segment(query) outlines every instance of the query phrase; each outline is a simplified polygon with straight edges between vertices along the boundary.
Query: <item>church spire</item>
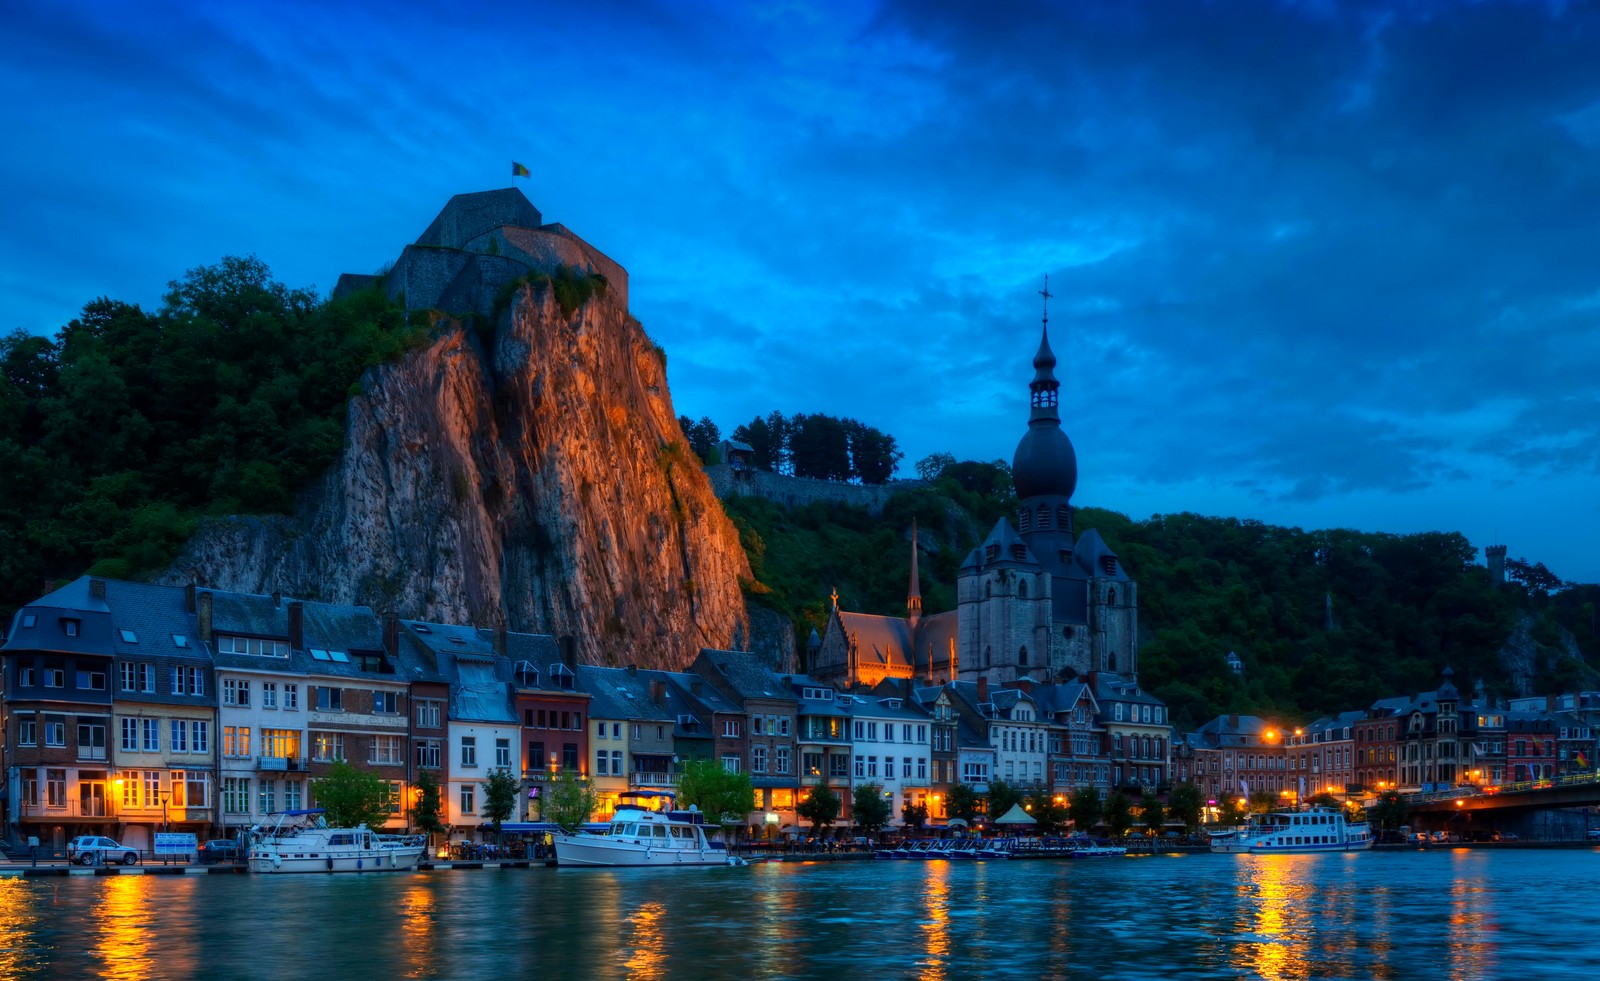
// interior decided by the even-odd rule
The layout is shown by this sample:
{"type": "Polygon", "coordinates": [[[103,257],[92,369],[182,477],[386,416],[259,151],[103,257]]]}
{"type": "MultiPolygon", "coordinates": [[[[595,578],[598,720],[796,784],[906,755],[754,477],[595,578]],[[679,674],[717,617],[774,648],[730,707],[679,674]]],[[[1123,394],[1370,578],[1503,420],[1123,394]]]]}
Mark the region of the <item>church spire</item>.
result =
{"type": "Polygon", "coordinates": [[[913,630],[919,621],[922,609],[918,565],[917,530],[915,518],[913,524],[912,553],[907,602],[907,617],[913,630]]]}
{"type": "Polygon", "coordinates": [[[1050,347],[1048,336],[1048,299],[1052,297],[1048,290],[1048,275],[1045,275],[1044,289],[1039,291],[1043,299],[1041,343],[1032,363],[1037,372],[1030,383],[1031,403],[1030,424],[1040,421],[1054,421],[1059,425],[1058,404],[1059,383],[1054,374],[1057,360],[1050,347]]]}

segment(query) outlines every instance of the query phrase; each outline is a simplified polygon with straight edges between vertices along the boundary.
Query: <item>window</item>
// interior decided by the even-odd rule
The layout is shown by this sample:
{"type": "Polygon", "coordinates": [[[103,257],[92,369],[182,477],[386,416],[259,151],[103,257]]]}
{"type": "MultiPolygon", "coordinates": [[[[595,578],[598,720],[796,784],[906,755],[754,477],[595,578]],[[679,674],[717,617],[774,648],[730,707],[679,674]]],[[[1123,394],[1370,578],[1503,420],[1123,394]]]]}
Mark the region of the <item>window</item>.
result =
{"type": "Polygon", "coordinates": [[[303,808],[303,783],[298,780],[287,780],[285,783],[284,806],[286,810],[297,810],[303,808]]]}
{"type": "Polygon", "coordinates": [[[265,709],[277,709],[278,705],[278,686],[276,682],[262,682],[262,693],[261,706],[265,709]]]}
{"type": "Polygon", "coordinates": [[[47,668],[43,670],[44,683],[45,687],[65,688],[64,675],[64,671],[59,668],[47,668]]]}
{"type": "Polygon", "coordinates": [[[391,691],[373,691],[373,711],[377,714],[398,714],[398,693],[391,691]]]}
{"type": "Polygon", "coordinates": [[[229,706],[250,706],[250,684],[249,680],[224,679],[223,684],[223,704],[229,706]]]}
{"type": "Polygon", "coordinates": [[[823,764],[823,754],[817,753],[802,753],[802,774],[809,776],[821,776],[823,764]]]}
{"type": "Polygon", "coordinates": [[[790,747],[784,746],[778,746],[775,751],[775,762],[774,773],[781,775],[789,775],[791,767],[791,751],[790,747]]]}
{"type": "Polygon", "coordinates": [[[507,738],[497,738],[495,747],[496,755],[496,766],[500,768],[510,768],[512,761],[511,762],[510,740],[507,738]]]}
{"type": "Polygon", "coordinates": [[[562,767],[567,770],[577,770],[579,766],[579,745],[576,743],[564,743],[562,754],[562,767]]]}
{"type": "Polygon", "coordinates": [[[19,666],[18,671],[18,687],[31,687],[35,685],[35,669],[31,666],[19,666]]]}
{"type": "Polygon", "coordinates": [[[606,723],[602,722],[597,724],[597,739],[602,740],[607,739],[607,728],[606,723]]]}
{"type": "Polygon", "coordinates": [[[401,811],[401,804],[404,798],[402,781],[385,781],[387,805],[387,812],[392,816],[399,815],[401,811]]]}
{"type": "Polygon", "coordinates": [[[631,726],[631,735],[634,740],[638,740],[642,738],[641,733],[641,724],[636,723],[631,726]]]}
{"type": "Polygon", "coordinates": [[[316,761],[332,761],[345,759],[342,734],[336,733],[317,732],[312,734],[312,758],[316,761]]]}
{"type": "Polygon", "coordinates": [[[230,757],[246,757],[250,755],[250,727],[224,726],[224,740],[223,755],[230,757]]]}
{"type": "Polygon", "coordinates": [[[417,767],[435,769],[441,767],[441,741],[437,739],[421,739],[416,742],[417,758],[417,767]]]}
{"type": "Polygon", "coordinates": [[[19,718],[18,725],[18,744],[25,746],[37,746],[37,722],[32,718],[19,718]]]}
{"type": "Polygon", "coordinates": [[[37,621],[36,614],[30,612],[23,615],[21,627],[26,628],[31,628],[35,626],[37,621]]]}
{"type": "Polygon", "coordinates": [[[126,691],[137,691],[137,664],[133,662],[123,662],[120,666],[121,690],[126,691]]]}
{"type": "MultiPolygon", "coordinates": [[[[225,777],[222,782],[223,809],[225,813],[234,814],[247,814],[249,809],[249,778],[225,777]]],[[[133,786],[131,780],[128,785],[133,786]]]]}
{"type": "Polygon", "coordinates": [[[137,752],[139,743],[139,720],[134,718],[122,718],[120,722],[120,750],[124,752],[137,752]]]}
{"type": "Polygon", "coordinates": [[[902,779],[910,779],[912,776],[912,757],[902,757],[902,779]]]}
{"type": "Polygon", "coordinates": [[[70,618],[62,618],[61,622],[65,635],[69,637],[78,637],[81,624],[81,620],[70,618]]]}
{"type": "Polygon", "coordinates": [[[416,701],[416,725],[421,728],[440,728],[441,708],[441,701],[433,699],[422,699],[416,701]]]}
{"type": "Polygon", "coordinates": [[[866,776],[865,759],[865,755],[858,755],[854,757],[855,763],[855,777],[862,778],[866,776]]]}
{"type": "Polygon", "coordinates": [[[298,684],[294,683],[286,683],[284,687],[283,709],[287,710],[298,710],[298,684]]]}
{"type": "MultiPolygon", "coordinates": [[[[722,735],[726,738],[736,738],[740,736],[740,726],[738,721],[734,720],[725,720],[722,735]]],[[[635,736],[638,736],[636,731],[635,736]]]]}
{"type": "Polygon", "coordinates": [[[106,726],[102,724],[79,724],[77,728],[78,740],[78,759],[83,760],[98,760],[102,761],[107,759],[107,739],[106,726]]]}
{"type": "Polygon", "coordinates": [[[300,754],[300,732],[292,729],[274,729],[264,728],[261,732],[261,750],[264,757],[284,759],[297,759],[300,754]]]}
{"type": "Polygon", "coordinates": [[[767,771],[767,747],[762,745],[758,745],[751,748],[751,772],[757,774],[765,774],[767,771]]]}
{"type": "Polygon", "coordinates": [[[170,727],[171,738],[169,744],[172,753],[188,753],[188,738],[187,723],[182,720],[170,720],[170,727]]]}
{"type": "Polygon", "coordinates": [[[141,799],[141,784],[138,771],[130,771],[127,778],[120,781],[122,785],[122,807],[127,808],[140,808],[144,806],[141,799]]]}
{"type": "Polygon", "coordinates": [[[290,649],[286,641],[257,638],[250,638],[219,634],[216,638],[217,650],[221,653],[244,654],[288,658],[290,649]]]}
{"type": "Polygon", "coordinates": [[[463,784],[460,789],[460,810],[462,814],[466,815],[475,813],[475,787],[471,784],[463,784]]]}
{"type": "Polygon", "coordinates": [[[927,780],[927,760],[919,757],[916,762],[916,778],[919,782],[927,780]]]}
{"type": "Polygon", "coordinates": [[[142,724],[143,752],[160,752],[160,725],[158,719],[143,719],[142,724]]]}
{"type": "Polygon", "coordinates": [[[724,771],[731,773],[738,773],[741,769],[741,762],[740,757],[733,755],[724,755],[721,760],[724,771]]]}
{"type": "Polygon", "coordinates": [[[316,693],[316,706],[319,711],[343,711],[342,701],[343,689],[324,686],[313,686],[316,693]]]}
{"type": "Polygon", "coordinates": [[[402,738],[398,736],[374,736],[370,745],[369,762],[376,765],[402,765],[404,761],[402,738]]]}
{"type": "Polygon", "coordinates": [[[829,776],[835,778],[844,778],[849,776],[849,757],[843,754],[831,754],[829,758],[829,776]]]}
{"type": "Polygon", "coordinates": [[[191,747],[191,752],[202,754],[209,753],[209,721],[194,721],[190,723],[191,747]]]}
{"type": "Polygon", "coordinates": [[[199,668],[190,666],[175,666],[170,669],[170,689],[172,694],[177,695],[185,694],[198,696],[204,694],[204,677],[199,668]]]}
{"type": "Polygon", "coordinates": [[[612,771],[613,775],[619,775],[623,774],[623,751],[619,750],[612,750],[612,771]]]}
{"type": "Polygon", "coordinates": [[[188,771],[174,770],[171,777],[172,783],[172,806],[176,808],[189,808],[202,809],[210,806],[210,773],[206,771],[188,771]]]}
{"type": "Polygon", "coordinates": [[[46,785],[47,789],[46,806],[54,808],[63,808],[66,804],[66,771],[62,769],[46,769],[46,785]]]}
{"type": "Polygon", "coordinates": [[[467,767],[476,767],[476,736],[463,736],[461,740],[461,765],[467,767]]]}
{"type": "Polygon", "coordinates": [[[608,752],[605,750],[596,750],[596,774],[602,776],[609,775],[608,762],[608,752]]]}
{"type": "Polygon", "coordinates": [[[152,770],[143,772],[144,796],[147,806],[155,806],[159,803],[162,779],[162,771],[152,770]]]}
{"type": "Polygon", "coordinates": [[[525,771],[537,771],[545,765],[544,745],[543,741],[528,741],[527,746],[527,753],[525,757],[524,766],[525,771]]]}
{"type": "Polygon", "coordinates": [[[785,737],[789,736],[791,731],[791,719],[788,717],[779,717],[778,722],[779,730],[778,735],[785,737]]]}
{"type": "Polygon", "coordinates": [[[277,810],[275,799],[276,781],[264,778],[259,781],[259,808],[261,815],[270,814],[277,810]]]}
{"type": "Polygon", "coordinates": [[[751,731],[752,735],[764,735],[764,722],[762,716],[751,716],[751,731]]]}
{"type": "Polygon", "coordinates": [[[46,720],[45,727],[45,746],[62,747],[66,746],[65,737],[65,723],[61,721],[46,720]]]}

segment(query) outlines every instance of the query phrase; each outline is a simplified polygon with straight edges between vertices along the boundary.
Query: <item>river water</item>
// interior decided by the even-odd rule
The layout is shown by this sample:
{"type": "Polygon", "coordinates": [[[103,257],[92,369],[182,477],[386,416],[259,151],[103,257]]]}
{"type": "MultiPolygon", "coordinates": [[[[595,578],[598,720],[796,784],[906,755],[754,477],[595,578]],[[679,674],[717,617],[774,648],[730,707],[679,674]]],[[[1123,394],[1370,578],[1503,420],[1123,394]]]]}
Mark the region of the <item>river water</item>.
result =
{"type": "Polygon", "coordinates": [[[338,979],[343,978],[780,978],[882,979],[1030,978],[1505,979],[1600,978],[1600,850],[1459,850],[1302,856],[1164,856],[1086,861],[767,863],[744,868],[665,870],[521,869],[320,876],[139,876],[0,879],[0,978],[338,979]]]}

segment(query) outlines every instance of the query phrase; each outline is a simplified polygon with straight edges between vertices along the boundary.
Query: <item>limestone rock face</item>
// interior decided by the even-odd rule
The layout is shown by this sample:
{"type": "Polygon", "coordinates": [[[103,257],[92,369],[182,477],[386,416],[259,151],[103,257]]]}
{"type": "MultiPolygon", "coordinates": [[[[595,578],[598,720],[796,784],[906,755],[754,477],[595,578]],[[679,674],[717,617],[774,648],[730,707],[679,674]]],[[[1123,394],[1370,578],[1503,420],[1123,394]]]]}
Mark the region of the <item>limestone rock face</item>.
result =
{"type": "Polygon", "coordinates": [[[684,668],[702,646],[729,648],[751,635],[739,580],[751,574],[737,535],[679,429],[667,387],[663,357],[621,304],[601,295],[564,317],[546,284],[520,287],[487,353],[465,329],[447,324],[430,346],[366,376],[364,393],[351,401],[345,453],[291,518],[234,518],[210,522],[196,535],[165,580],[360,604],[405,617],[571,636],[584,662],[684,668]]]}

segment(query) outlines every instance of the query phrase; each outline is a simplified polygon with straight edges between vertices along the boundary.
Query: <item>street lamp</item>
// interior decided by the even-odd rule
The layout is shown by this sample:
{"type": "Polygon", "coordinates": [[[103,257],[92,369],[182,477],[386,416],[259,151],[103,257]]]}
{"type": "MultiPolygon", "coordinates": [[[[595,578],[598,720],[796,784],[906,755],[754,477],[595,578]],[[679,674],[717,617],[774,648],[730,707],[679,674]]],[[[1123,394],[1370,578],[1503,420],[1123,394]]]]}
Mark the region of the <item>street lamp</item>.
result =
{"type": "MultiPolygon", "coordinates": [[[[169,823],[168,812],[168,803],[171,796],[171,790],[166,791],[160,791],[159,796],[162,807],[162,819],[161,830],[164,834],[167,831],[169,823]]],[[[168,856],[164,851],[162,854],[163,861],[163,865],[168,864],[168,856]]]]}

